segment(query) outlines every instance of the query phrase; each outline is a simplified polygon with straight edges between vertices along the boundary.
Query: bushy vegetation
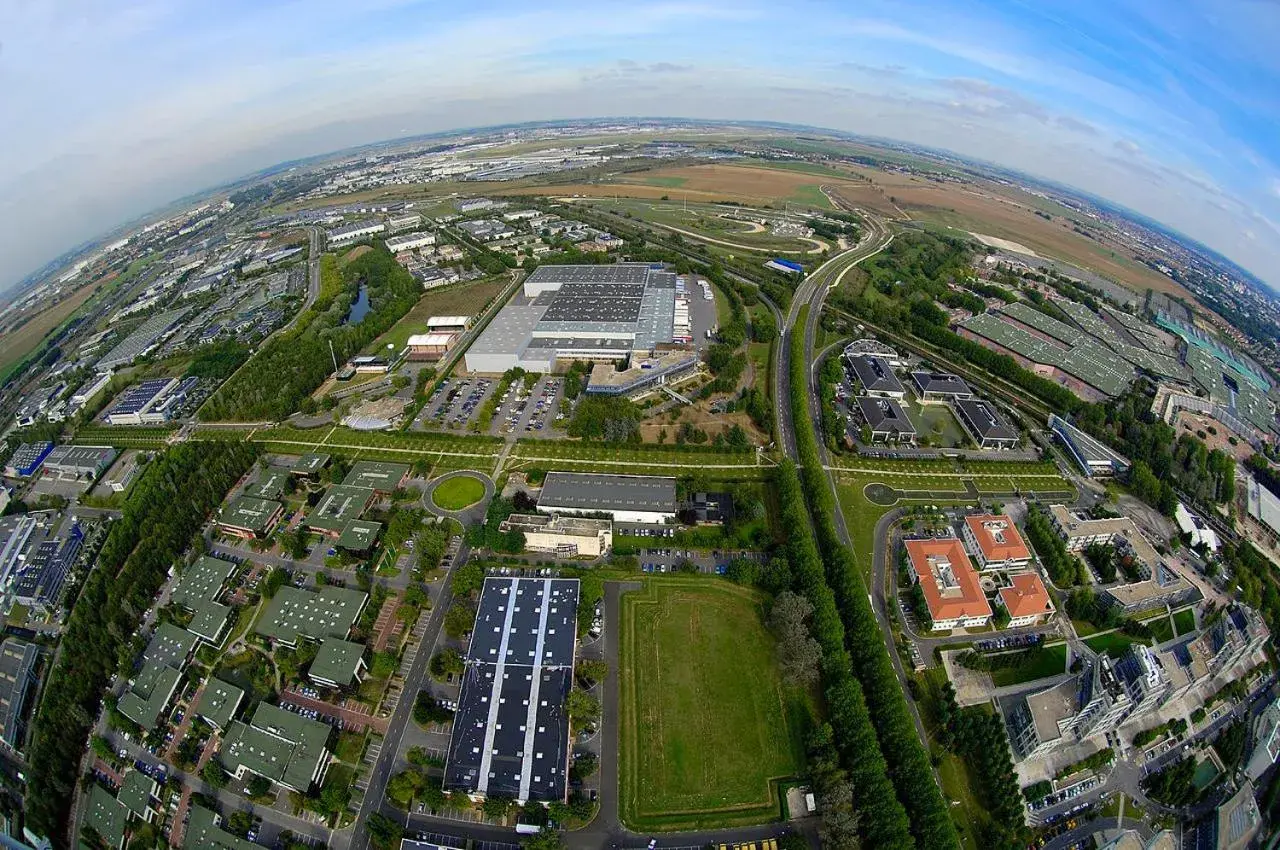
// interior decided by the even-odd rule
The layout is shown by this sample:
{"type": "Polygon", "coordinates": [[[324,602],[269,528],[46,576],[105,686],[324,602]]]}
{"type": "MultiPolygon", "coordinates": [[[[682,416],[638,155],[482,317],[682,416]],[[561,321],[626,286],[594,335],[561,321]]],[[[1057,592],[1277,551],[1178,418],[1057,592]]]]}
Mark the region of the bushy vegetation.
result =
{"type": "Polygon", "coordinates": [[[321,259],[321,291],[315,303],[298,318],[296,326],[270,340],[232,379],[226,382],[199,412],[203,420],[279,420],[290,414],[323,382],[333,369],[330,342],[340,364],[388,329],[422,297],[419,284],[381,244],[340,269],[336,258],[328,254],[321,259]],[[366,286],[371,309],[359,323],[344,324],[361,286],[366,286]]]}
{"type": "Polygon", "coordinates": [[[1195,802],[1199,795],[1195,788],[1193,780],[1196,769],[1196,756],[1187,756],[1163,770],[1149,774],[1141,780],[1142,788],[1149,797],[1168,806],[1181,807],[1195,802]]]}
{"type": "Polygon", "coordinates": [[[632,443],[640,441],[639,427],[642,416],[641,410],[634,402],[624,398],[588,395],[578,402],[567,429],[569,436],[615,443],[632,443]]]}
{"type": "Polygon", "coordinates": [[[225,339],[200,347],[186,371],[186,376],[223,380],[231,376],[249,356],[249,347],[236,339],[225,339]]]}
{"type": "Polygon", "coordinates": [[[129,639],[138,632],[142,616],[151,605],[175,562],[229,489],[252,465],[256,451],[250,443],[221,443],[177,445],[154,459],[130,492],[119,519],[113,524],[68,621],[57,662],[48,676],[39,710],[34,718],[25,809],[32,828],[62,844],[76,782],[78,765],[105,690],[125,653],[132,662],[129,639]]]}

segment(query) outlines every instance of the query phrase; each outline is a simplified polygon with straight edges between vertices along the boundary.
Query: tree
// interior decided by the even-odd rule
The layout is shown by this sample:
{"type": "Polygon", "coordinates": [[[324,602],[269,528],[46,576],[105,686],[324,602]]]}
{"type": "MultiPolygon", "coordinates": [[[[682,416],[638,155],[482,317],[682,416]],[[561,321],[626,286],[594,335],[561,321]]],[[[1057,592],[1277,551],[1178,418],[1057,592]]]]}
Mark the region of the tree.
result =
{"type": "Polygon", "coordinates": [[[215,759],[208,761],[201,771],[201,777],[205,783],[216,789],[222,789],[229,783],[229,775],[219,762],[215,759]]]}
{"type": "Polygon", "coordinates": [[[514,800],[505,797],[494,795],[486,797],[482,805],[482,811],[486,816],[496,818],[505,818],[508,813],[514,804],[514,800]]]}
{"type": "Polygon", "coordinates": [[[570,772],[571,779],[575,781],[580,782],[593,775],[597,770],[599,765],[598,758],[594,753],[589,752],[585,752],[575,757],[570,772]]]}
{"type": "Polygon", "coordinates": [[[366,821],[366,827],[372,846],[380,850],[397,850],[404,836],[404,830],[399,823],[384,815],[379,812],[373,812],[366,821]]]}
{"type": "Polygon", "coordinates": [[[807,623],[814,610],[808,600],[790,591],[784,591],[776,597],[769,615],[769,626],[778,638],[777,650],[780,669],[785,679],[794,684],[807,687],[817,682],[820,676],[822,660],[822,645],[810,635],[807,623]]]}
{"type": "Polygon", "coordinates": [[[450,637],[457,639],[461,638],[470,631],[475,619],[475,610],[467,603],[460,600],[454,602],[445,615],[444,627],[446,634],[450,637]]]}
{"type": "Polygon", "coordinates": [[[559,831],[545,826],[540,832],[525,838],[521,845],[529,850],[562,850],[565,846],[563,839],[559,831]]]}
{"type": "Polygon", "coordinates": [[[450,674],[457,676],[462,674],[465,668],[465,661],[460,653],[455,649],[447,647],[434,654],[429,663],[429,671],[433,678],[443,682],[450,674]]]}
{"type": "Polygon", "coordinates": [[[425,727],[437,723],[441,724],[449,722],[453,716],[453,712],[446,708],[425,690],[421,690],[415,699],[413,711],[414,721],[425,727]]]}
{"type": "Polygon", "coordinates": [[[265,797],[271,792],[271,781],[262,776],[254,775],[249,781],[246,786],[246,790],[249,796],[257,798],[265,797]]]}
{"type": "Polygon", "coordinates": [[[607,662],[596,659],[583,659],[576,664],[575,673],[580,682],[589,687],[603,680],[607,677],[609,669],[607,662]]]}
{"type": "Polygon", "coordinates": [[[595,697],[580,689],[575,688],[569,695],[566,706],[566,711],[571,723],[578,724],[590,723],[599,718],[601,710],[601,704],[595,697]]]}

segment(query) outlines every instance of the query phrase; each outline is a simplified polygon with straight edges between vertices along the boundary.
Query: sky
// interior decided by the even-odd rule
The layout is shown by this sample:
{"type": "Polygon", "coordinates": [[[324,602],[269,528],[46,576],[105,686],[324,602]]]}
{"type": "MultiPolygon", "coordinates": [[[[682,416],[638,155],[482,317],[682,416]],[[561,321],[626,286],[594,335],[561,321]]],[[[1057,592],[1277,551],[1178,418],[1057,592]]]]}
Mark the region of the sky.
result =
{"type": "Polygon", "coordinates": [[[0,289],[11,285],[64,250],[187,194],[287,160],[401,136],[510,122],[607,116],[656,116],[795,122],[944,148],[1075,186],[1143,213],[1206,243],[1280,289],[1280,50],[1280,5],[1272,0],[969,0],[871,0],[789,3],[715,0],[438,3],[409,0],[220,0],[216,3],[148,0],[5,0],[0,9],[0,289]]]}

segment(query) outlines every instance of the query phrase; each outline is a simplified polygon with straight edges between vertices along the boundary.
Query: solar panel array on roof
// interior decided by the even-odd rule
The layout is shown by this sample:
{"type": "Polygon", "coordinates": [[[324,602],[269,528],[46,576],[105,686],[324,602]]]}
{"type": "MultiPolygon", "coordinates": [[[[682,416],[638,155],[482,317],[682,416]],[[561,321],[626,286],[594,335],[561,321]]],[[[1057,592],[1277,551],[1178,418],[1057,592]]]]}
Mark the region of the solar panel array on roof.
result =
{"type": "Polygon", "coordinates": [[[140,412],[162,392],[175,383],[174,379],[166,378],[145,380],[128,388],[113,407],[111,412],[117,414],[128,414],[140,412]]]}
{"type": "Polygon", "coordinates": [[[575,283],[644,284],[649,272],[648,266],[641,264],[617,264],[615,265],[553,265],[541,266],[530,275],[526,282],[539,285],[575,283]]]}
{"type": "Polygon", "coordinates": [[[576,643],[576,621],[579,587],[577,579],[488,578],[484,583],[451,736],[444,780],[445,787],[485,796],[503,796],[521,800],[566,800],[569,726],[565,705],[571,685],[576,643]]]}

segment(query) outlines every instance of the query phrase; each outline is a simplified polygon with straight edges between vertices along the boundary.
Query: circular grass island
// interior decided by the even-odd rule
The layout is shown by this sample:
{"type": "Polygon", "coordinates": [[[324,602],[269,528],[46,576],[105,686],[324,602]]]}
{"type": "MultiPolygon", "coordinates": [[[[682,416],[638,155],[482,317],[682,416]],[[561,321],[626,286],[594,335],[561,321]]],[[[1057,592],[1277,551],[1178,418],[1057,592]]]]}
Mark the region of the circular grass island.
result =
{"type": "Polygon", "coordinates": [[[431,500],[440,509],[446,511],[460,511],[480,501],[485,496],[485,485],[481,480],[470,475],[458,475],[447,479],[436,486],[431,492],[431,500]]]}

